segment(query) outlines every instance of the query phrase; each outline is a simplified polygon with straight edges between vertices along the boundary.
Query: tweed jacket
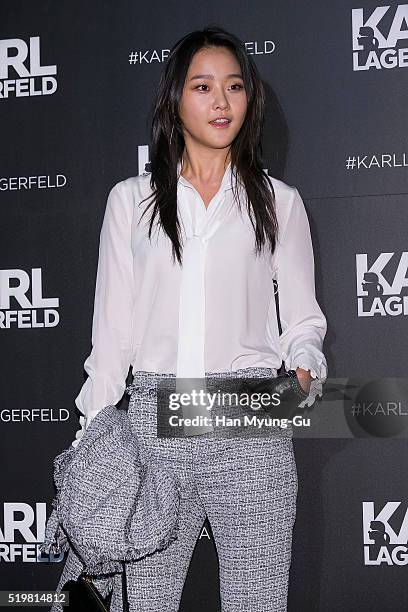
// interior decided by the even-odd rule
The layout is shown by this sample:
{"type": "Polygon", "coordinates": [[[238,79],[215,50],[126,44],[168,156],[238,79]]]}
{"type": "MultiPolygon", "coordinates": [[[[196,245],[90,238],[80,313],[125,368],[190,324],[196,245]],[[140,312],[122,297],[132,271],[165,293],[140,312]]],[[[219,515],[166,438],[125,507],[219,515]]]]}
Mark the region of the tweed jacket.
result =
{"type": "Polygon", "coordinates": [[[133,431],[126,411],[117,409],[114,405],[108,405],[94,418],[77,447],[71,446],[54,458],[54,477],[57,493],[52,503],[53,509],[46,525],[44,542],[40,544],[41,552],[61,553],[72,548],[83,563],[84,569],[89,575],[102,576],[109,573],[122,571],[121,561],[135,561],[153,552],[165,548],[178,537],[179,523],[180,483],[172,471],[149,460],[141,462],[138,439],[133,431]]]}

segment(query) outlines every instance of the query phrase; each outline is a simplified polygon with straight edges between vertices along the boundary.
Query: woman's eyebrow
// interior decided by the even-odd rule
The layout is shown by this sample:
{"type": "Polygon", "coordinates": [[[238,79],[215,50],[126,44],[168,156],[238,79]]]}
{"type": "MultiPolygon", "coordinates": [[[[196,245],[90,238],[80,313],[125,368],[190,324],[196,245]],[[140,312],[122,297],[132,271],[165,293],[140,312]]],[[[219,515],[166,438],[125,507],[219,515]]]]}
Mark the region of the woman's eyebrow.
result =
{"type": "MultiPolygon", "coordinates": [[[[208,79],[214,79],[214,76],[210,74],[203,74],[199,75],[194,75],[194,76],[190,78],[190,80],[207,78],[208,79]]],[[[242,74],[238,73],[233,73],[226,75],[228,79],[229,78],[231,77],[234,78],[239,78],[243,79],[242,74]]]]}

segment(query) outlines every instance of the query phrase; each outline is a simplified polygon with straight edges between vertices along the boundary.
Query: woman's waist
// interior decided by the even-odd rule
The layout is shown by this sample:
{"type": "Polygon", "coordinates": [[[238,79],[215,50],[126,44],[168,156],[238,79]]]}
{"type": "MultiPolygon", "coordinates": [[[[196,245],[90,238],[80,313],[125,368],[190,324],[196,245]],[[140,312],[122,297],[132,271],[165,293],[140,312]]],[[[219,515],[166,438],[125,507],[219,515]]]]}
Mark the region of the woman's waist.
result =
{"type": "MultiPolygon", "coordinates": [[[[277,376],[278,367],[262,365],[250,365],[245,367],[240,367],[236,369],[226,368],[222,368],[218,370],[206,370],[205,377],[200,384],[200,378],[195,379],[191,379],[191,384],[196,385],[210,386],[212,382],[217,383],[223,379],[233,383],[234,379],[251,378],[269,378],[277,376]]],[[[131,384],[126,387],[126,392],[130,395],[134,392],[139,392],[142,394],[151,394],[156,392],[158,382],[162,380],[166,380],[170,381],[172,386],[176,386],[178,382],[175,371],[162,371],[159,366],[157,369],[139,369],[135,364],[133,367],[133,380],[131,384]]]]}

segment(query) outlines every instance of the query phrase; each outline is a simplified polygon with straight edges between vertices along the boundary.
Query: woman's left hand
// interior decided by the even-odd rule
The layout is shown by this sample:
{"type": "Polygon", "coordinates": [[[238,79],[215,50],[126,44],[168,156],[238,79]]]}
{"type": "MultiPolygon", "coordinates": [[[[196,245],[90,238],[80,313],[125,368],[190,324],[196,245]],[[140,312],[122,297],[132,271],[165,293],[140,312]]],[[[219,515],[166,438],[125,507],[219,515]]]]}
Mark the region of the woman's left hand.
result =
{"type": "Polygon", "coordinates": [[[296,373],[300,384],[302,388],[306,393],[310,393],[310,387],[312,378],[309,370],[305,370],[301,368],[296,368],[296,373]]]}

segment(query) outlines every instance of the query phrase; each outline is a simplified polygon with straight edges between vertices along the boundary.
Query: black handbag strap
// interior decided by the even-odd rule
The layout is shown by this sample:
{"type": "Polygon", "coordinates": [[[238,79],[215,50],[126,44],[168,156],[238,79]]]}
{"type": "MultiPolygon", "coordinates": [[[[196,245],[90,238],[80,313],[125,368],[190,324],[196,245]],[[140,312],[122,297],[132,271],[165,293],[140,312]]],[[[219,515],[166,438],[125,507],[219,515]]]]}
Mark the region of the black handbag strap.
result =
{"type": "Polygon", "coordinates": [[[122,575],[122,598],[123,608],[124,612],[130,612],[129,604],[128,600],[127,585],[126,566],[126,562],[125,561],[121,561],[122,567],[123,568],[122,575]]]}

